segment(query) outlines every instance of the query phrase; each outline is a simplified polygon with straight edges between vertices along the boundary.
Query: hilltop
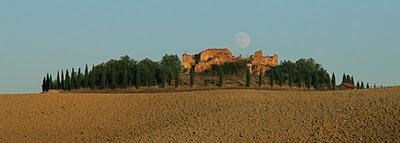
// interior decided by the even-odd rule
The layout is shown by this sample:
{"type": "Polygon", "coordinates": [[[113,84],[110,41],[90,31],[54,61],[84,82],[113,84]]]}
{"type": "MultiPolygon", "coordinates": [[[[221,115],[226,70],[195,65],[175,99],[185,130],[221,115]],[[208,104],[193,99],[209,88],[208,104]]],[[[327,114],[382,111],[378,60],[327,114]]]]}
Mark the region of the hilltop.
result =
{"type": "Polygon", "coordinates": [[[205,50],[193,55],[186,53],[183,54],[181,59],[175,54],[167,54],[163,56],[161,61],[154,61],[148,58],[138,61],[128,56],[124,56],[117,60],[112,59],[104,63],[92,66],[90,71],[87,65],[84,70],[72,68],[71,70],[60,70],[55,77],[48,73],[43,79],[42,86],[42,90],[45,91],[52,89],[68,91],[75,90],[79,90],[84,91],[125,89],[131,91],[144,91],[145,88],[152,92],[155,88],[162,89],[168,89],[164,91],[171,91],[171,88],[179,89],[184,88],[188,89],[195,88],[207,89],[216,87],[221,88],[251,88],[272,89],[286,87],[299,89],[318,90],[353,89],[361,89],[373,87],[368,84],[364,85],[364,82],[355,83],[356,81],[353,76],[343,74],[341,85],[337,85],[335,73],[329,73],[326,69],[311,58],[303,58],[294,62],[290,61],[284,61],[278,62],[279,58],[277,55],[268,56],[263,54],[261,50],[257,51],[249,57],[234,56],[228,48],[215,48],[205,50]]]}

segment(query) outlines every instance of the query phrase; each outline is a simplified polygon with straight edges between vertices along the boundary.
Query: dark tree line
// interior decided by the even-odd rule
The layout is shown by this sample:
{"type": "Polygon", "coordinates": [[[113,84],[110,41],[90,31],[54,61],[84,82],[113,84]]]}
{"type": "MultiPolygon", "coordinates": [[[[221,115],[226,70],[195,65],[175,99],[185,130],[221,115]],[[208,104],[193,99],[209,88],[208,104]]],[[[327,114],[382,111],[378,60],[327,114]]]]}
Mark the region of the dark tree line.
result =
{"type": "Polygon", "coordinates": [[[83,73],[79,67],[77,71],[73,68],[72,68],[70,73],[69,70],[61,70],[61,75],[57,74],[57,79],[53,80],[50,73],[44,77],[42,85],[42,91],[47,91],[51,89],[76,90],[84,88],[97,89],[117,89],[115,88],[125,89],[132,86],[139,88],[145,86],[158,86],[163,89],[167,84],[172,86],[173,82],[175,87],[179,87],[182,69],[180,60],[177,55],[165,55],[160,62],[154,61],[147,58],[139,62],[136,61],[128,56],[124,56],[117,60],[113,59],[107,62],[95,66],[89,71],[87,64],[83,73]]]}
{"type": "MultiPolygon", "coordinates": [[[[101,64],[92,66],[90,70],[87,64],[84,70],[72,68],[69,70],[60,70],[54,80],[51,74],[46,74],[42,82],[42,91],[47,91],[51,89],[73,90],[86,89],[126,89],[130,87],[135,87],[135,88],[155,86],[162,88],[169,86],[179,87],[183,71],[181,62],[177,55],[170,55],[166,54],[159,62],[146,58],[140,61],[136,61],[128,56],[124,56],[117,60],[113,59],[101,64]]],[[[331,76],[322,66],[311,59],[301,59],[294,62],[288,61],[284,61],[275,67],[265,73],[257,73],[257,86],[261,88],[263,83],[268,83],[270,87],[279,86],[285,86],[303,88],[322,90],[331,89],[335,89],[336,85],[336,78],[334,72],[331,76]]],[[[209,69],[201,73],[196,74],[194,65],[189,72],[189,83],[190,87],[195,87],[195,76],[199,75],[204,76],[213,76],[218,77],[217,87],[223,87],[226,74],[244,78],[246,88],[250,87],[253,79],[256,73],[252,73],[247,67],[248,59],[244,59],[236,62],[227,63],[220,65],[214,65],[209,69]]],[[[342,83],[348,83],[353,85],[359,89],[369,88],[369,83],[365,87],[363,82],[354,84],[354,78],[349,75],[343,74],[342,83]]]]}
{"type": "Polygon", "coordinates": [[[287,85],[291,87],[296,86],[300,88],[302,87],[318,89],[332,89],[335,82],[335,77],[331,79],[330,75],[321,65],[317,63],[312,59],[301,59],[295,62],[288,61],[284,61],[276,67],[274,68],[266,74],[265,74],[268,79],[269,77],[269,83],[272,88],[276,84],[280,86],[287,85]]]}

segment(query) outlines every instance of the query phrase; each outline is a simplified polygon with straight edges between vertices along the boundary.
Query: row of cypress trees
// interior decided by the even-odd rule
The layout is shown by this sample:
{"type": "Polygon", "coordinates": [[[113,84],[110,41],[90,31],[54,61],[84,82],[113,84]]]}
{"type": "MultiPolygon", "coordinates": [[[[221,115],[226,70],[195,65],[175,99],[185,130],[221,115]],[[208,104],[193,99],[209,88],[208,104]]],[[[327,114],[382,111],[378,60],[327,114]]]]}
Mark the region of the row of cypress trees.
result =
{"type": "Polygon", "coordinates": [[[51,74],[47,74],[43,79],[42,86],[42,91],[47,91],[51,89],[74,90],[85,88],[96,89],[104,89],[108,88],[113,89],[119,88],[124,89],[134,85],[137,89],[143,86],[152,86],[157,85],[163,89],[167,84],[172,85],[174,81],[175,87],[179,87],[182,70],[180,61],[177,55],[170,55],[166,54],[160,62],[154,61],[147,58],[139,62],[136,61],[128,56],[124,56],[117,60],[112,60],[95,66],[89,71],[87,64],[84,73],[82,73],[79,67],[77,72],[73,67],[71,71],[67,70],[61,70],[61,77],[59,72],[57,72],[57,80],[53,79],[51,74]]]}
{"type": "MultiPolygon", "coordinates": [[[[57,76],[54,80],[51,74],[46,74],[42,82],[42,91],[47,91],[51,89],[74,90],[85,88],[96,89],[114,89],[118,88],[125,89],[132,86],[139,88],[143,86],[158,86],[163,89],[167,84],[179,87],[182,74],[182,69],[180,59],[175,55],[167,55],[164,56],[160,62],[153,61],[147,58],[137,62],[128,56],[124,56],[117,60],[113,60],[91,67],[93,68],[89,71],[87,64],[83,73],[79,67],[77,72],[73,67],[71,70],[61,70],[61,74],[57,71],[57,76]]],[[[311,59],[301,59],[295,62],[288,61],[284,61],[277,66],[272,68],[268,73],[258,73],[256,84],[260,87],[264,84],[268,83],[270,87],[287,85],[291,87],[296,86],[300,88],[304,87],[318,89],[335,89],[336,83],[336,78],[334,72],[331,77],[328,72],[319,64],[311,59]],[[264,77],[269,80],[264,82],[264,77]]],[[[241,61],[219,65],[213,65],[210,69],[198,74],[205,76],[218,76],[217,87],[224,87],[224,75],[232,75],[241,76],[245,74],[245,87],[250,87],[252,82],[251,80],[254,76],[246,66],[248,58],[241,61]]],[[[195,67],[193,66],[189,72],[189,83],[190,87],[194,87],[195,83],[195,67]]],[[[350,83],[354,85],[354,77],[344,74],[343,76],[342,83],[350,83]]],[[[357,88],[361,89],[365,88],[363,82],[357,84],[357,88]]],[[[369,83],[366,87],[369,88],[369,83]]]]}

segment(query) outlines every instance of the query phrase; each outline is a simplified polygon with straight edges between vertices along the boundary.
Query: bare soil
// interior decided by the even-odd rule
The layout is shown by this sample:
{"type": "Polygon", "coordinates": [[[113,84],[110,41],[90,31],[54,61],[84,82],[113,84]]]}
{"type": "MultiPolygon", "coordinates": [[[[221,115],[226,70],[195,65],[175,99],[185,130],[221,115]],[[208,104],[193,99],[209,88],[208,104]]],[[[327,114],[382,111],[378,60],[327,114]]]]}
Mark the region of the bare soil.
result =
{"type": "Polygon", "coordinates": [[[0,142],[124,142],[278,142],[400,142],[400,88],[387,88],[383,89],[348,91],[278,91],[237,89],[170,93],[148,93],[126,94],[92,93],[64,93],[52,92],[44,94],[20,95],[0,95],[0,142]]]}

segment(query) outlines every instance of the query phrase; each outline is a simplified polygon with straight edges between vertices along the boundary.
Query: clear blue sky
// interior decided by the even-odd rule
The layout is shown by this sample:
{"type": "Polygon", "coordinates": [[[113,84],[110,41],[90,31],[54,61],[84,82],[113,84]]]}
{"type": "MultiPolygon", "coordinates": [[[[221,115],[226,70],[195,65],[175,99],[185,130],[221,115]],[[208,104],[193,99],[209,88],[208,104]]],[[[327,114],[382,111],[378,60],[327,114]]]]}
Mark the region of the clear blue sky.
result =
{"type": "Polygon", "coordinates": [[[48,72],[55,74],[57,70],[101,63],[112,58],[118,58],[123,55],[128,55],[136,59],[147,57],[157,60],[166,53],[174,53],[180,55],[184,52],[194,53],[208,47],[230,47],[235,54],[249,55],[256,50],[260,49],[269,54],[278,54],[282,60],[294,60],[304,57],[311,57],[324,66],[330,72],[335,72],[340,82],[343,72],[353,74],[357,79],[361,79],[367,82],[386,85],[395,85],[400,83],[400,11],[400,1],[394,0],[269,0],[200,0],[196,1],[180,0],[69,0],[0,0],[0,92],[39,92],[42,78],[48,72]],[[234,34],[244,31],[250,34],[252,39],[250,47],[246,49],[238,48],[234,41],[234,34]]]}

